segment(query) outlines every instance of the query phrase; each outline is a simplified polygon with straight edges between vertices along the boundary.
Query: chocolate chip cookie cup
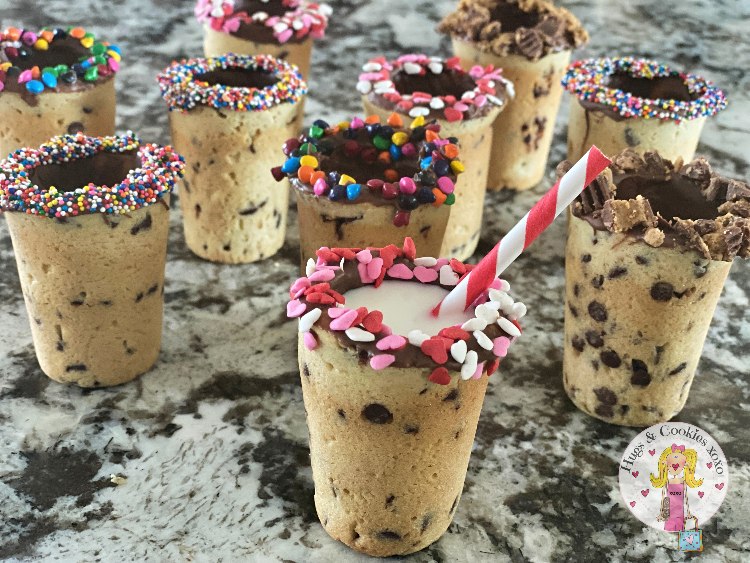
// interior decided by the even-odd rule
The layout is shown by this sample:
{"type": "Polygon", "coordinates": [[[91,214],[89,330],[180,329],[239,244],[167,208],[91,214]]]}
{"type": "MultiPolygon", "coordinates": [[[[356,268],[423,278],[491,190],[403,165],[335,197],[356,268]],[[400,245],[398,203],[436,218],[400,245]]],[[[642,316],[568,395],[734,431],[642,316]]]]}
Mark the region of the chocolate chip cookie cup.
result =
{"type": "Polygon", "coordinates": [[[413,553],[435,542],[451,524],[461,495],[476,428],[488,380],[520,332],[516,319],[525,313],[525,307],[508,296],[508,284],[497,279],[496,288],[484,293],[469,311],[437,320],[430,311],[470,267],[449,259],[417,258],[413,243],[408,239],[402,248],[392,245],[379,249],[321,249],[318,262],[291,287],[287,316],[299,319],[299,364],[310,439],[311,464],[315,486],[315,503],[319,519],[329,535],[356,550],[378,557],[413,553]]]}
{"type": "Polygon", "coordinates": [[[158,78],[163,98],[168,103],[172,142],[188,162],[180,194],[186,244],[197,256],[212,261],[226,263],[249,263],[273,256],[284,244],[289,194],[286,186],[277,186],[267,171],[276,164],[278,147],[288,138],[297,133],[295,122],[300,104],[307,90],[298,69],[287,62],[268,56],[227,55],[222,57],[174,62],[158,78]]]}
{"type": "Polygon", "coordinates": [[[21,149],[0,163],[0,205],[8,224],[30,323],[35,350],[42,371],[54,380],[84,387],[110,386],[124,383],[149,370],[157,359],[161,342],[164,278],[168,230],[169,195],[183,168],[183,161],[171,148],[142,143],[132,133],[111,137],[87,137],[82,134],[55,137],[37,149],[21,149]]]}
{"type": "Polygon", "coordinates": [[[10,27],[0,33],[0,154],[0,158],[22,147],[37,146],[57,135],[81,132],[94,136],[111,135],[115,130],[115,73],[119,70],[120,52],[118,47],[107,42],[98,40],[82,28],[31,30],[10,27]]]}
{"type": "Polygon", "coordinates": [[[674,165],[652,152],[643,157],[628,149],[613,159],[613,164],[586,190],[572,207],[566,253],[566,297],[563,377],[565,390],[579,409],[606,422],[630,426],[647,426],[673,418],[685,404],[714,311],[735,256],[750,257],[750,185],[716,175],[704,159],[674,165]]]}
{"type": "Polygon", "coordinates": [[[279,182],[287,176],[296,192],[302,265],[322,247],[377,247],[398,243],[408,237],[414,239],[425,254],[438,255],[443,244],[452,206],[457,199],[454,191],[457,177],[463,170],[463,164],[458,158],[458,147],[448,139],[441,137],[439,123],[426,123],[422,115],[413,120],[409,127],[404,127],[401,115],[393,114],[384,123],[376,114],[364,120],[357,118],[332,126],[321,120],[316,121],[300,139],[290,138],[283,146],[286,161],[271,171],[279,182]]]}
{"type": "Polygon", "coordinates": [[[676,71],[655,61],[626,57],[578,60],[569,67],[562,81],[565,88],[572,94],[568,131],[568,159],[575,161],[594,144],[607,154],[615,154],[627,148],[631,148],[641,154],[654,150],[664,158],[671,160],[682,159],[686,161],[693,158],[706,119],[727,107],[725,94],[710,82],[698,76],[676,71]]]}
{"type": "Polygon", "coordinates": [[[556,119],[562,95],[561,79],[570,60],[571,51],[587,42],[589,37],[581,24],[571,13],[546,0],[461,0],[456,10],[444,18],[438,30],[451,36],[454,54],[459,57],[464,67],[493,65],[503,69],[503,75],[513,83],[516,95],[493,124],[493,141],[488,179],[490,190],[506,189],[525,190],[537,185],[544,177],[556,119]]]}
{"type": "Polygon", "coordinates": [[[363,66],[357,85],[367,115],[379,115],[384,123],[392,112],[396,112],[408,121],[421,116],[427,120],[435,120],[441,125],[440,134],[460,146],[462,161],[470,164],[455,186],[456,202],[453,206],[440,256],[451,256],[464,261],[473,254],[480,236],[487,181],[492,134],[491,126],[512,95],[512,85],[502,77],[502,71],[493,67],[475,67],[468,71],[463,70],[457,58],[446,60],[419,54],[408,54],[391,61],[379,57],[371,60],[363,66]]]}
{"type": "Polygon", "coordinates": [[[197,19],[204,24],[204,53],[206,57],[215,57],[230,53],[253,55],[264,54],[287,60],[298,67],[305,78],[309,78],[311,54],[314,40],[324,37],[331,11],[329,6],[304,0],[198,0],[195,9],[197,19]]]}

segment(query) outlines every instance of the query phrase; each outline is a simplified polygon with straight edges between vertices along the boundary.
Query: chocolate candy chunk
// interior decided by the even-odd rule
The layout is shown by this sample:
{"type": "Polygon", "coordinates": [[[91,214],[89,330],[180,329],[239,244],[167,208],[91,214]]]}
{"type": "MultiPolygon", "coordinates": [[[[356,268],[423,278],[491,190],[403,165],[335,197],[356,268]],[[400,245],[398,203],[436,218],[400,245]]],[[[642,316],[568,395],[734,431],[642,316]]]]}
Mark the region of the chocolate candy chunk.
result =
{"type": "Polygon", "coordinates": [[[542,54],[544,50],[544,42],[542,37],[538,30],[521,27],[515,31],[515,38],[518,50],[523,55],[532,60],[537,60],[542,54]]]}
{"type": "Polygon", "coordinates": [[[639,195],[635,199],[619,200],[611,199],[604,201],[601,208],[602,212],[601,216],[604,224],[610,232],[625,232],[630,230],[637,226],[656,227],[657,223],[657,219],[653,212],[650,204],[648,200],[639,195]]]}
{"type": "Polygon", "coordinates": [[[686,165],[680,170],[680,174],[689,178],[699,185],[700,189],[705,189],[711,181],[712,171],[709,162],[703,158],[697,158],[686,165]]]}
{"type": "Polygon", "coordinates": [[[606,307],[598,301],[591,301],[588,306],[588,313],[595,321],[600,322],[604,322],[607,320],[608,316],[606,307]]]}
{"type": "Polygon", "coordinates": [[[672,376],[677,374],[683,371],[687,366],[687,364],[688,363],[684,362],[680,364],[675,368],[668,373],[668,375],[672,376]]]}
{"type": "Polygon", "coordinates": [[[613,199],[616,188],[613,181],[611,170],[606,169],[586,188],[585,188],[575,201],[576,209],[586,214],[590,214],[598,210],[602,210],[609,200],[613,199]]]}
{"type": "Polygon", "coordinates": [[[600,353],[600,358],[603,364],[611,368],[618,368],[622,363],[619,355],[615,351],[611,350],[605,350],[600,353]]]}
{"type": "Polygon", "coordinates": [[[378,540],[391,541],[396,541],[401,540],[401,535],[391,530],[387,530],[378,531],[377,536],[378,540]]]}
{"type": "Polygon", "coordinates": [[[652,285],[650,292],[652,298],[656,301],[662,302],[666,302],[672,299],[674,292],[674,288],[670,283],[666,282],[657,282],[652,285]]]}
{"type": "Polygon", "coordinates": [[[572,344],[573,348],[579,352],[583,351],[585,347],[585,343],[583,339],[576,335],[572,337],[572,344]]]}
{"type": "Polygon", "coordinates": [[[604,341],[601,332],[590,330],[585,333],[586,340],[591,346],[595,348],[599,348],[604,345],[604,341]]]}
{"type": "Polygon", "coordinates": [[[644,387],[650,384],[651,378],[646,363],[638,359],[632,359],[632,369],[631,384],[644,387]]]}
{"type": "Polygon", "coordinates": [[[615,405],[617,402],[617,396],[611,389],[604,387],[592,389],[598,401],[605,405],[615,405]]]}
{"type": "Polygon", "coordinates": [[[392,413],[383,405],[376,403],[371,403],[362,409],[362,416],[372,423],[379,424],[384,424],[391,423],[393,419],[392,413]]]}
{"type": "Polygon", "coordinates": [[[604,277],[603,275],[599,275],[592,278],[591,283],[592,286],[597,289],[601,288],[604,282],[604,277]]]}
{"type": "Polygon", "coordinates": [[[615,279],[623,276],[627,274],[627,268],[621,266],[617,266],[613,268],[609,271],[608,278],[610,279],[615,279]]]}
{"type": "Polygon", "coordinates": [[[631,149],[628,149],[612,158],[613,167],[622,171],[636,171],[643,167],[644,161],[640,155],[631,149]]]}

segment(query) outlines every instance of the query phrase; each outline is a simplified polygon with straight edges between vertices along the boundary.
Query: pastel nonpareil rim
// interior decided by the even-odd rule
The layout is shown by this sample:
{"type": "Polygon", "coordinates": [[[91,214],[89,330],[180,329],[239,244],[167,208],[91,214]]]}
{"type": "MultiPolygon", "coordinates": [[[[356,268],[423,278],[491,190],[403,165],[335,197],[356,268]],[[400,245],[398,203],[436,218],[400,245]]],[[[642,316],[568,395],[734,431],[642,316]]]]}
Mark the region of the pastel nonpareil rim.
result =
{"type": "Polygon", "coordinates": [[[228,54],[219,57],[207,58],[196,58],[174,62],[161,73],[157,77],[161,92],[170,109],[188,111],[198,106],[205,106],[233,111],[263,111],[284,103],[298,103],[307,92],[307,85],[296,66],[283,60],[267,55],[246,55],[228,54]],[[199,76],[212,71],[237,69],[270,73],[275,77],[276,82],[266,87],[236,87],[209,83],[195,79],[199,76]]]}
{"type": "Polygon", "coordinates": [[[459,326],[446,327],[436,336],[430,336],[416,329],[407,335],[396,335],[384,324],[382,312],[364,308],[352,309],[346,308],[346,298],[335,289],[343,279],[358,279],[363,286],[371,284],[377,287],[386,279],[437,285],[449,290],[474,267],[453,259],[417,258],[413,241],[407,238],[402,249],[392,245],[382,248],[361,249],[353,248],[321,248],[317,253],[317,260],[309,259],[305,275],[293,283],[287,308],[288,318],[299,318],[299,330],[303,335],[303,344],[312,351],[319,345],[314,329],[331,331],[359,353],[366,353],[371,367],[377,371],[391,366],[398,367],[401,354],[423,354],[420,364],[429,370],[428,380],[446,386],[451,380],[450,368],[464,380],[481,378],[482,373],[493,374],[512,343],[522,333],[517,320],[526,315],[526,307],[509,296],[510,284],[499,279],[474,302],[475,317],[459,326]]]}
{"type": "Polygon", "coordinates": [[[253,22],[273,29],[273,33],[278,42],[282,44],[287,42],[293,37],[302,38],[308,35],[316,39],[323,38],[328,24],[328,18],[332,12],[331,8],[326,4],[310,2],[306,0],[284,0],[284,5],[290,9],[280,16],[270,16],[265,12],[261,10],[251,14],[244,11],[236,11],[235,0],[197,0],[194,12],[198,20],[209,25],[213,30],[231,34],[237,32],[241,24],[253,22]]]}
{"type": "Polygon", "coordinates": [[[356,89],[363,95],[373,93],[394,104],[396,111],[408,114],[410,117],[427,116],[433,111],[442,113],[445,119],[450,122],[464,120],[472,107],[483,108],[489,104],[502,107],[507,103],[506,96],[512,98],[514,94],[512,83],[502,77],[502,70],[490,65],[483,67],[475,64],[468,72],[462,68],[458,56],[447,59],[419,54],[407,54],[390,61],[381,56],[371,59],[363,66],[356,89]],[[435,95],[425,92],[399,92],[392,79],[395,72],[403,72],[410,75],[439,75],[449,72],[470,76],[475,84],[474,88],[465,91],[458,97],[451,95],[435,95]]]}
{"type": "Polygon", "coordinates": [[[356,203],[366,189],[384,202],[390,201],[398,208],[393,221],[396,226],[406,226],[409,222],[410,212],[421,205],[452,205],[455,201],[455,178],[466,169],[460,160],[457,139],[444,139],[439,136],[440,126],[437,122],[426,123],[423,116],[415,118],[408,129],[404,128],[402,117],[394,112],[384,124],[376,114],[363,120],[358,118],[332,126],[321,120],[316,120],[306,134],[297,139],[289,139],[282,148],[287,159],[281,166],[272,169],[273,176],[280,182],[286,176],[299,188],[317,196],[344,203],[356,203]],[[355,178],[336,170],[325,171],[323,165],[329,154],[326,142],[334,137],[349,159],[361,158],[365,163],[379,161],[385,165],[384,178],[355,178]],[[411,159],[419,170],[414,176],[403,176],[387,164],[403,159],[411,159]],[[364,143],[358,142],[362,136],[366,137],[364,143]]]}
{"type": "Polygon", "coordinates": [[[576,61],[569,66],[561,84],[580,100],[605,106],[625,118],[636,118],[669,120],[677,122],[713,115],[724,109],[727,104],[725,93],[707,80],[697,75],[676,71],[655,61],[630,57],[620,58],[595,58],[576,61]],[[678,77],[682,79],[689,93],[698,97],[688,102],[671,99],[651,99],[638,97],[620,89],[607,86],[603,83],[615,73],[624,73],[637,78],[678,77]]]}
{"type": "Polygon", "coordinates": [[[37,148],[26,148],[17,150],[0,163],[0,210],[11,212],[17,212],[53,218],[59,218],[98,213],[111,214],[125,214],[158,202],[171,191],[184,170],[184,159],[170,147],[153,144],[143,144],[135,134],[129,132],[123,135],[100,137],[90,137],[83,134],[57,136],[37,148]],[[129,172],[122,182],[112,186],[98,186],[92,183],[70,191],[60,191],[53,187],[41,188],[29,180],[29,172],[38,167],[50,164],[58,164],[88,158],[104,152],[122,153],[136,150],[140,161],[140,166],[129,172]]]}

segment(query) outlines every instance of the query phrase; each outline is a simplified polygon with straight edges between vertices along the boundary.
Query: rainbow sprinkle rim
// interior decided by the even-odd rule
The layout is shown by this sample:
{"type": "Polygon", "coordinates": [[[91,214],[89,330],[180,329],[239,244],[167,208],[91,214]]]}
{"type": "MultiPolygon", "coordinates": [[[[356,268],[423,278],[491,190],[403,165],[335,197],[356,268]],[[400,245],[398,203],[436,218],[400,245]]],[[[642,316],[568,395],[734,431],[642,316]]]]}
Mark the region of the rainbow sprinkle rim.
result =
{"type": "Polygon", "coordinates": [[[457,176],[466,170],[458,157],[457,138],[440,138],[440,125],[435,121],[427,123],[422,115],[415,118],[408,129],[403,129],[403,120],[399,114],[393,113],[384,124],[376,114],[363,120],[357,117],[332,127],[324,120],[316,120],[305,135],[287,140],[281,148],[287,158],[283,165],[272,169],[272,174],[278,182],[288,177],[298,189],[344,203],[357,203],[366,188],[374,197],[393,202],[398,209],[393,220],[395,226],[409,225],[410,212],[421,205],[430,204],[434,206],[451,205],[455,202],[455,183],[457,176]],[[384,167],[383,178],[355,178],[335,170],[325,171],[321,165],[336,148],[341,148],[346,158],[352,160],[359,159],[366,163],[380,162],[384,167]],[[412,159],[419,170],[413,177],[401,176],[398,171],[387,165],[402,159],[412,159]]]}
{"type": "Polygon", "coordinates": [[[263,111],[283,103],[298,103],[307,92],[307,86],[296,66],[268,55],[244,55],[228,54],[220,57],[208,58],[196,58],[187,60],[175,61],[161,73],[157,77],[162,97],[167,101],[170,111],[179,109],[185,111],[192,109],[199,105],[234,111],[263,111]],[[212,71],[228,69],[258,70],[273,74],[278,82],[264,88],[248,87],[232,87],[219,84],[211,85],[205,82],[195,80],[196,76],[212,71]]]}
{"type": "Polygon", "coordinates": [[[103,137],[89,137],[82,133],[54,137],[37,149],[25,148],[16,151],[0,163],[0,209],[4,211],[20,212],[53,218],[59,218],[97,213],[124,214],[155,203],[172,190],[178,178],[183,177],[184,159],[169,146],[142,143],[133,132],[122,135],[103,137]],[[50,164],[57,164],[90,157],[103,152],[120,153],[137,150],[142,166],[129,172],[126,178],[116,186],[98,186],[91,183],[71,191],[60,192],[54,187],[43,189],[32,183],[28,176],[31,169],[50,164]]]}
{"type": "Polygon", "coordinates": [[[462,68],[458,57],[453,57],[446,60],[440,57],[429,57],[423,54],[407,54],[389,62],[383,56],[370,59],[363,67],[356,88],[363,95],[375,94],[394,104],[396,111],[408,114],[410,117],[427,116],[433,111],[442,111],[446,120],[450,122],[463,120],[472,107],[479,108],[485,107],[488,103],[501,107],[507,103],[504,94],[512,98],[514,95],[513,84],[502,76],[502,70],[491,65],[484,67],[475,64],[468,72],[462,68]],[[434,96],[426,92],[418,92],[402,93],[397,90],[392,79],[393,74],[400,72],[412,75],[441,74],[447,71],[469,75],[475,83],[475,88],[465,91],[459,99],[452,95],[434,96]]]}
{"type": "Polygon", "coordinates": [[[289,9],[282,16],[269,16],[265,11],[259,11],[249,14],[245,11],[235,11],[235,0],[198,0],[194,11],[197,19],[204,23],[208,23],[213,30],[231,34],[237,32],[241,24],[256,23],[272,29],[274,37],[282,44],[287,42],[293,37],[302,38],[308,35],[316,39],[323,38],[328,24],[328,18],[332,12],[331,8],[327,5],[300,0],[283,0],[283,5],[289,9]]]}
{"type": "Polygon", "coordinates": [[[571,64],[562,80],[563,87],[583,101],[604,105],[625,118],[634,118],[672,120],[678,123],[684,120],[691,120],[706,116],[712,116],[725,108],[727,104],[725,93],[710,82],[696,75],[675,71],[655,61],[630,57],[621,58],[604,58],[580,60],[571,64]],[[619,89],[606,86],[603,82],[614,73],[624,73],[639,78],[652,79],[658,77],[678,76],[683,80],[688,91],[697,98],[688,102],[670,99],[650,99],[638,97],[619,89]]]}
{"type": "Polygon", "coordinates": [[[80,80],[90,83],[96,82],[100,77],[109,77],[120,69],[121,52],[118,46],[102,41],[97,41],[94,35],[79,27],[48,29],[43,29],[38,32],[14,27],[10,27],[0,33],[0,49],[5,60],[0,63],[0,91],[4,90],[9,78],[15,78],[19,84],[25,84],[26,91],[37,96],[46,90],[55,91],[59,84],[72,85],[80,80]],[[55,43],[69,37],[79,40],[82,46],[89,51],[88,56],[83,56],[69,64],[62,64],[41,69],[37,66],[24,70],[14,64],[15,60],[28,57],[31,50],[46,51],[54,47],[55,43]]]}

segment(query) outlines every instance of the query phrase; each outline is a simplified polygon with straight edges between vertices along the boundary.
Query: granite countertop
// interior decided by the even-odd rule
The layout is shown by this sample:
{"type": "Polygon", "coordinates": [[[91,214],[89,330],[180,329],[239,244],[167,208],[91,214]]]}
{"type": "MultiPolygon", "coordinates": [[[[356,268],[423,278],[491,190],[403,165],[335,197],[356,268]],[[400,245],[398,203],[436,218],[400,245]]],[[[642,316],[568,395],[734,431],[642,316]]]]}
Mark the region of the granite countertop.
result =
{"type": "MultiPolygon", "coordinates": [[[[7,228],[0,227],[0,558],[62,560],[360,561],[366,559],[328,537],[316,519],[307,445],[307,433],[296,364],[296,323],[285,321],[284,302],[297,265],[296,217],[292,215],[286,244],[278,256],[250,266],[218,266],[198,259],[187,250],[180,230],[179,204],[172,215],[163,350],[155,369],[134,383],[111,389],[87,391],[50,382],[37,366],[7,228]]],[[[637,430],[607,425],[579,413],[566,397],[561,383],[564,221],[557,222],[507,273],[516,293],[529,307],[526,332],[491,381],[461,502],[448,534],[424,551],[404,559],[410,561],[673,561],[686,557],[671,549],[672,537],[644,527],[622,505],[616,479],[619,457],[637,430]]],[[[749,177],[750,79],[746,35],[750,8],[738,2],[654,2],[650,0],[578,0],[562,2],[583,19],[593,38],[581,55],[642,54],[704,74],[730,91],[730,109],[708,122],[700,149],[723,174],[749,177]]],[[[705,561],[739,561],[750,557],[750,450],[747,445],[750,422],[750,321],[745,314],[750,298],[750,263],[736,263],[721,299],[688,404],[678,419],[703,427],[719,441],[729,460],[733,480],[725,504],[704,529],[705,561]]],[[[0,1],[1,23],[30,26],[82,24],[122,45],[126,60],[118,79],[118,127],[137,131],[144,139],[168,142],[167,114],[153,77],[172,59],[201,53],[201,31],[188,0],[102,2],[30,0],[20,3],[0,1]]],[[[359,110],[353,87],[360,64],[377,51],[390,55],[413,50],[447,54],[448,43],[433,32],[435,24],[454,2],[400,1],[334,0],[335,15],[327,38],[316,45],[308,115],[336,120],[359,110]]],[[[531,193],[489,195],[480,253],[486,252],[550,184],[554,165],[564,157],[567,103],[563,103],[546,181],[531,193]]]]}

